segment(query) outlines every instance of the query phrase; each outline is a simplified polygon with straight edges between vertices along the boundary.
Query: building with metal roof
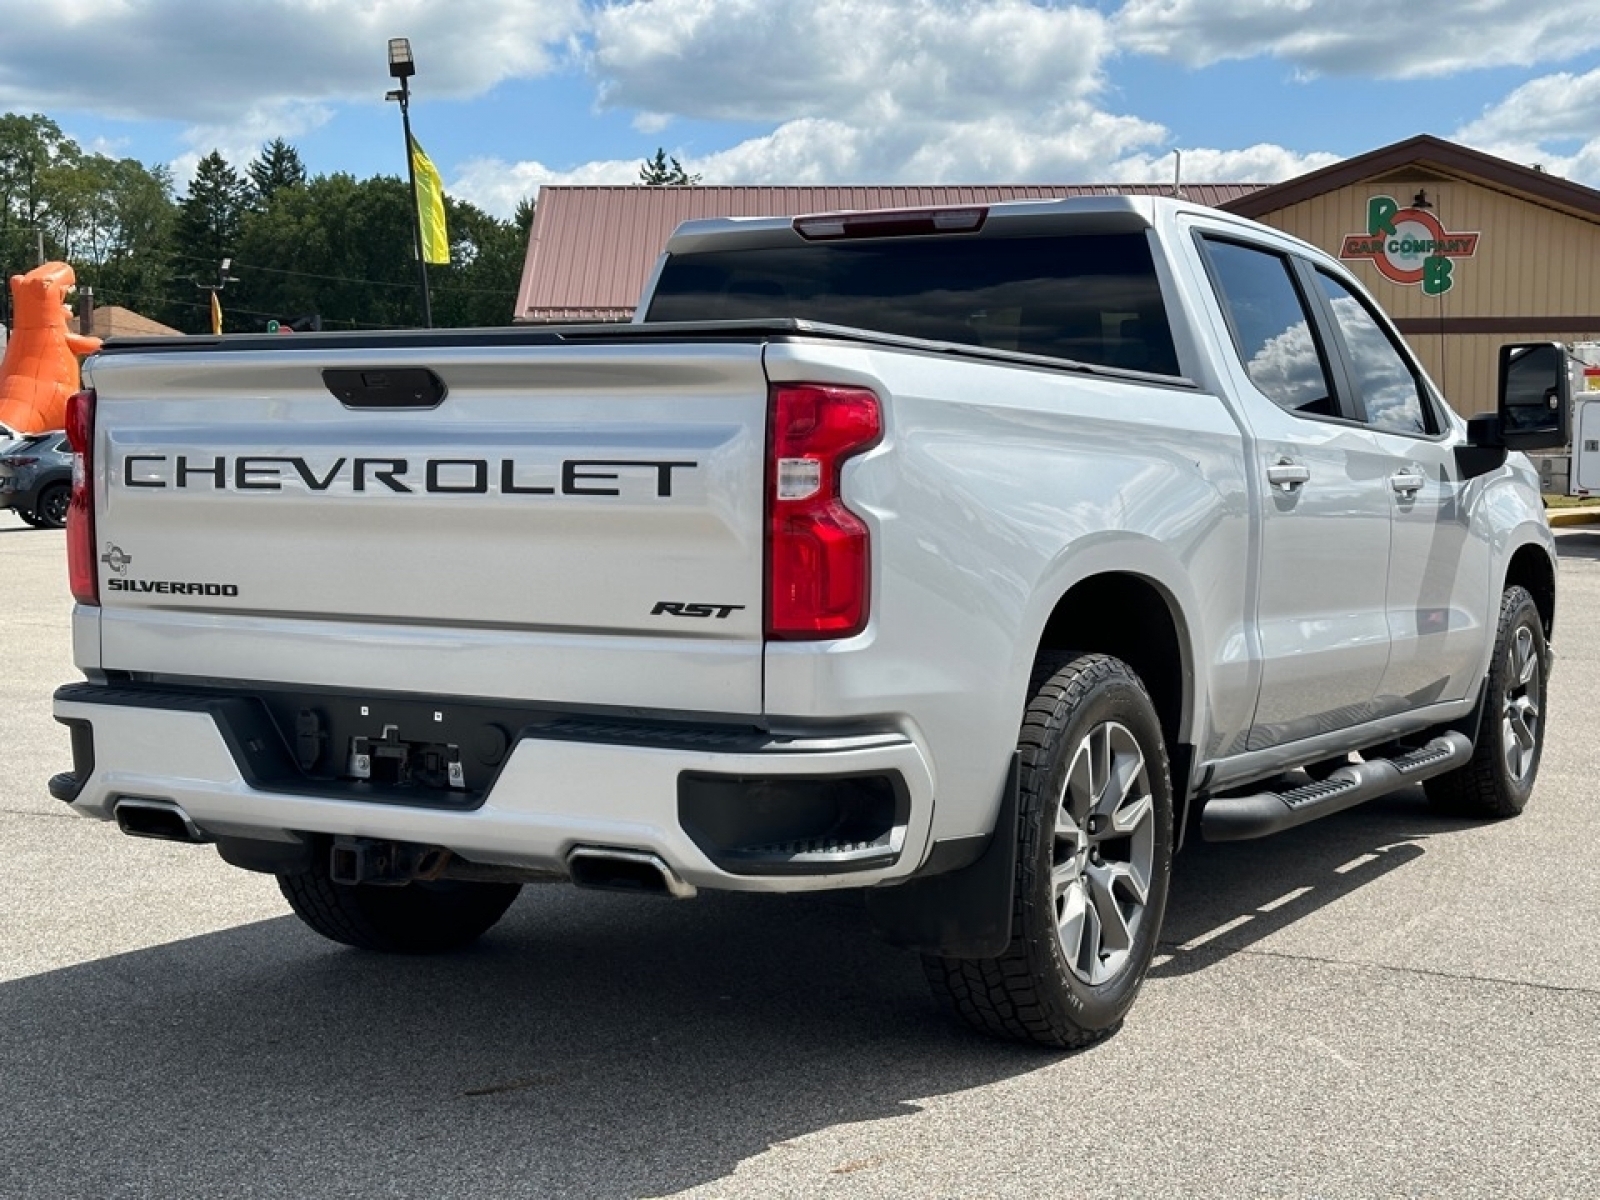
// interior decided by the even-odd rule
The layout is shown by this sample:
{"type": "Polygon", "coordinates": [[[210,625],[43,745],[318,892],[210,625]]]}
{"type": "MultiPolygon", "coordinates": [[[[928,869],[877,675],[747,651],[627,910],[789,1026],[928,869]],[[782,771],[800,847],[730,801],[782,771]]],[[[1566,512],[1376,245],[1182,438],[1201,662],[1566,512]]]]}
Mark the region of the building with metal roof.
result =
{"type": "Polygon", "coordinates": [[[1499,348],[1510,341],[1600,341],[1600,192],[1530,166],[1519,164],[1422,134],[1223,203],[1225,209],[1284,230],[1342,259],[1386,310],[1452,406],[1466,415],[1495,407],[1499,348]]]}

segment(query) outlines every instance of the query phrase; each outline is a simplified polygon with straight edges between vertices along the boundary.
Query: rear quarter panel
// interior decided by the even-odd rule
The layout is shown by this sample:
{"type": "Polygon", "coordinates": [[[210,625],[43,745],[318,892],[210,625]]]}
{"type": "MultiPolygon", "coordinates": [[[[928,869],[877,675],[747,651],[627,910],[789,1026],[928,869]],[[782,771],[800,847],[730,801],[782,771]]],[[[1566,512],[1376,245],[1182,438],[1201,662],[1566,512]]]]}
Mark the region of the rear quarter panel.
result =
{"type": "Polygon", "coordinates": [[[766,708],[773,722],[901,714],[933,758],[936,797],[935,836],[953,838],[989,830],[1026,700],[1027,682],[1041,635],[1059,599],[1080,580],[1108,570],[1141,575],[1167,594],[1180,614],[1192,683],[1186,733],[1201,744],[1231,739],[1246,728],[1254,696],[1244,621],[1250,522],[1237,426],[1219,398],[1194,388],[1153,385],[957,356],[805,343],[768,346],[766,360],[770,378],[859,384],[877,389],[885,402],[885,436],[878,446],[845,467],[845,499],[873,528],[873,610],[860,637],[823,645],[769,643],[766,654],[766,708]]]}

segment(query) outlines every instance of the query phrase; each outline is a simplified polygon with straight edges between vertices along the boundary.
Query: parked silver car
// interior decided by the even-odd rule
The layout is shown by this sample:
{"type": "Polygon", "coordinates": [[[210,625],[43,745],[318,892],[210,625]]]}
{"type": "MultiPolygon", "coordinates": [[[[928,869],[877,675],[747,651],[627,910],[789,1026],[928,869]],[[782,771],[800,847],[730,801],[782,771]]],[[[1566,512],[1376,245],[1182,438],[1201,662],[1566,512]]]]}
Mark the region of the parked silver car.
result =
{"type": "Polygon", "coordinates": [[[15,440],[0,443],[0,509],[11,508],[28,524],[41,528],[60,528],[64,526],[70,499],[72,466],[70,445],[63,431],[20,436],[15,440]]]}

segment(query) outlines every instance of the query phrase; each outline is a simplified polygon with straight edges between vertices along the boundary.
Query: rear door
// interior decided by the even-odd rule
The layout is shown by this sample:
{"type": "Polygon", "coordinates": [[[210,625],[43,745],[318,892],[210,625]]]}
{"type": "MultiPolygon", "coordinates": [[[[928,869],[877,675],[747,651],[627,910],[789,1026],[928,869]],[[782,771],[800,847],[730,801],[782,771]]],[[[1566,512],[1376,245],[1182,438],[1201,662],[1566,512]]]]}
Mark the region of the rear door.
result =
{"type": "Polygon", "coordinates": [[[1388,660],[1387,580],[1390,557],[1391,519],[1385,460],[1372,434],[1345,411],[1315,304],[1295,259],[1272,248],[1217,236],[1202,238],[1208,270],[1234,344],[1236,388],[1254,436],[1261,514],[1257,622],[1263,673],[1248,749],[1262,749],[1367,720],[1388,660]]]}
{"type": "Polygon", "coordinates": [[[103,355],[94,365],[100,443],[101,661],[106,669],[657,709],[759,712],[762,632],[762,503],[766,394],[759,343],[608,345],[391,345],[379,350],[322,348],[310,340],[293,348],[103,355]],[[388,402],[429,373],[441,386],[437,402],[397,408],[388,402]]]}
{"type": "Polygon", "coordinates": [[[1317,267],[1310,273],[1326,307],[1332,347],[1343,361],[1345,383],[1362,420],[1372,432],[1380,454],[1394,531],[1386,591],[1391,654],[1375,704],[1381,713],[1408,711],[1435,702],[1464,698],[1478,683],[1483,648],[1492,638],[1499,601],[1490,580],[1491,546],[1472,532],[1469,509],[1471,488],[1456,462],[1450,428],[1420,368],[1365,297],[1329,272],[1317,267]]]}

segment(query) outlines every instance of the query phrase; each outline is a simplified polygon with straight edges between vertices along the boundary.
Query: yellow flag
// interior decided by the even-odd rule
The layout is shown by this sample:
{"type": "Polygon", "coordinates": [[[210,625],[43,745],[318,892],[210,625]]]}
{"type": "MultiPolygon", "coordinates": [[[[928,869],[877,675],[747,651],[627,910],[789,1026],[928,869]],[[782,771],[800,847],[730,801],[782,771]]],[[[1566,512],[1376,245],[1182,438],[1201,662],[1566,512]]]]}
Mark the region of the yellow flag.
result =
{"type": "Polygon", "coordinates": [[[450,261],[443,195],[442,179],[434,165],[413,136],[410,144],[420,220],[424,262],[444,265],[450,261]]]}
{"type": "Polygon", "coordinates": [[[212,290],[210,294],[210,309],[212,334],[219,336],[222,332],[222,309],[217,291],[212,290]]]}

